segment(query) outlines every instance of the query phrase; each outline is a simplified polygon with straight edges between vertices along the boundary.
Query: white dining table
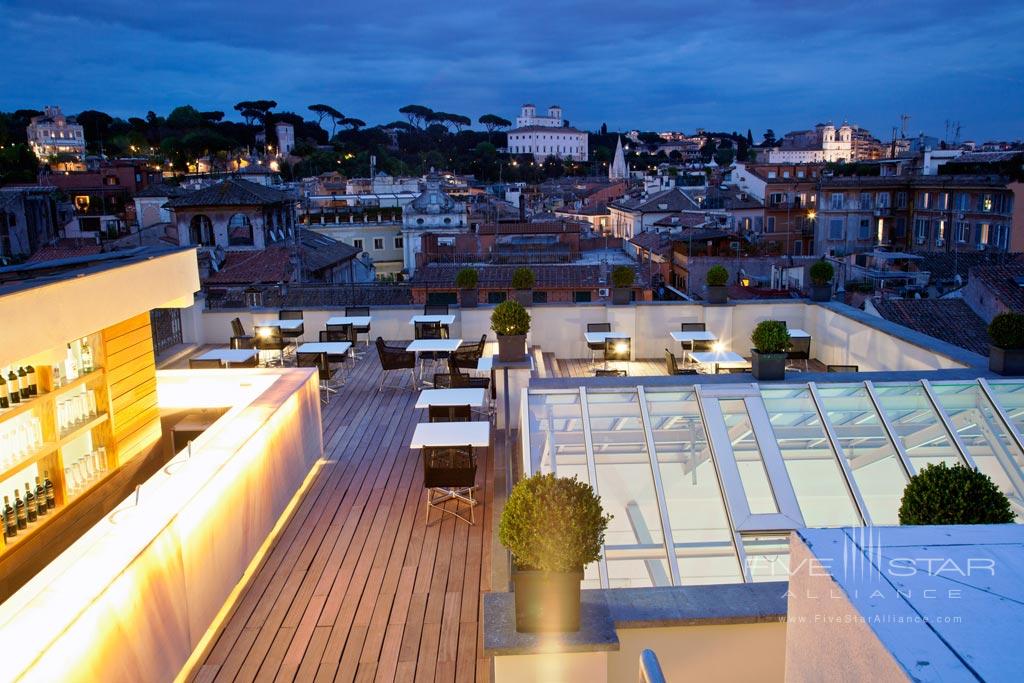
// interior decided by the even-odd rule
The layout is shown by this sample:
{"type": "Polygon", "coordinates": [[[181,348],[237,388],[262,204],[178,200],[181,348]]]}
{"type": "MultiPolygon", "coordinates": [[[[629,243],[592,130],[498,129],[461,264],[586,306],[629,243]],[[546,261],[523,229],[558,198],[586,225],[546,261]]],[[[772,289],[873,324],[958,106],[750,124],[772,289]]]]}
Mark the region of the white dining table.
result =
{"type": "Polygon", "coordinates": [[[425,352],[451,352],[457,350],[464,340],[460,339],[418,339],[411,342],[406,348],[406,350],[418,353],[425,352]]]}
{"type": "Polygon", "coordinates": [[[724,351],[692,352],[688,352],[688,356],[695,362],[702,365],[711,365],[716,372],[718,368],[750,368],[750,362],[737,353],[723,350],[724,351]]]}
{"type": "Polygon", "coordinates": [[[232,363],[242,363],[250,360],[256,356],[258,351],[251,349],[239,349],[221,348],[207,351],[194,358],[201,360],[217,360],[229,366],[232,363]]]}
{"type": "Polygon", "coordinates": [[[327,325],[341,325],[350,324],[354,327],[367,327],[371,325],[372,316],[336,316],[329,318],[326,322],[327,325]]]}
{"type": "Polygon", "coordinates": [[[484,388],[448,388],[446,389],[427,389],[421,391],[416,403],[415,407],[419,409],[427,408],[431,406],[451,406],[468,405],[472,407],[483,407],[486,403],[486,396],[484,388]]]}
{"type": "Polygon", "coordinates": [[[282,331],[294,331],[303,326],[305,320],[299,319],[289,319],[285,320],[277,319],[271,319],[260,321],[255,323],[255,327],[279,327],[282,331]]]}
{"type": "Polygon", "coordinates": [[[798,328],[788,328],[788,333],[791,338],[810,338],[810,334],[802,329],[798,328]]]}
{"type": "Polygon", "coordinates": [[[410,445],[414,449],[426,447],[457,446],[468,445],[479,448],[487,448],[490,443],[490,423],[485,421],[471,421],[467,422],[447,422],[417,423],[410,445]]]}
{"type": "Polygon", "coordinates": [[[410,318],[409,324],[414,325],[417,323],[436,323],[449,326],[454,324],[455,320],[455,315],[415,315],[410,318]]]}
{"type": "Polygon", "coordinates": [[[297,353],[326,353],[330,355],[343,355],[349,351],[352,346],[351,342],[343,342],[338,341],[334,342],[312,342],[300,344],[297,349],[297,353]]]}
{"type": "Polygon", "coordinates": [[[609,339],[624,339],[629,337],[628,334],[616,332],[612,331],[613,332],[587,332],[583,335],[588,344],[602,344],[609,339]]]}

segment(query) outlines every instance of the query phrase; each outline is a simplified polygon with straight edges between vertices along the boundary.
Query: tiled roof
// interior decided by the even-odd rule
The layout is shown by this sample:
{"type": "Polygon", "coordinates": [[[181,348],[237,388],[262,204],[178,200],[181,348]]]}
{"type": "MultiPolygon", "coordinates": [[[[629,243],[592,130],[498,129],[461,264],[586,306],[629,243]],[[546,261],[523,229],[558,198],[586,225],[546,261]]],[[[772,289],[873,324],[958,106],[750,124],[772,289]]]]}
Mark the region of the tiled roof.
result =
{"type": "MultiPolygon", "coordinates": [[[[602,269],[601,265],[579,264],[567,264],[563,265],[535,265],[531,267],[536,277],[535,289],[567,289],[584,288],[589,289],[609,286],[607,278],[602,281],[602,269]]],[[[412,280],[412,286],[454,287],[455,276],[466,264],[445,264],[431,263],[417,270],[412,280]]],[[[511,289],[512,274],[519,266],[481,264],[470,266],[476,269],[479,277],[479,287],[485,289],[511,289]]],[[[645,282],[644,275],[647,271],[646,267],[640,267],[636,283],[645,282]]],[[[610,267],[606,271],[610,277],[610,267]]]]}
{"type": "Polygon", "coordinates": [[[229,178],[220,182],[205,188],[194,191],[168,201],[167,206],[173,208],[186,207],[246,206],[267,205],[289,201],[290,194],[239,178],[229,178]]]}
{"type": "Polygon", "coordinates": [[[981,266],[994,265],[1011,265],[1024,263],[1024,254],[1014,253],[968,252],[955,253],[939,252],[914,252],[922,258],[916,263],[920,270],[931,273],[931,283],[935,284],[941,281],[953,280],[954,275],[959,274],[966,285],[969,271],[974,268],[981,266]]]}
{"type": "MultiPolygon", "coordinates": [[[[228,251],[218,271],[211,273],[204,281],[209,284],[247,284],[289,282],[293,279],[292,246],[284,244],[275,244],[264,249],[252,251],[228,251]]],[[[300,230],[300,243],[302,247],[303,265],[308,272],[317,272],[351,260],[360,252],[352,246],[308,230],[300,230]]]]}
{"type": "Polygon", "coordinates": [[[648,251],[667,257],[671,252],[671,245],[673,238],[677,238],[678,234],[673,235],[666,232],[647,230],[639,233],[628,241],[639,248],[648,251]]]}
{"type": "Polygon", "coordinates": [[[879,299],[871,302],[882,317],[890,321],[987,357],[989,342],[986,323],[961,298],[948,299],[879,299]]]}
{"type": "Polygon", "coordinates": [[[638,212],[677,212],[687,210],[701,209],[701,207],[682,191],[678,188],[672,188],[643,198],[618,200],[611,205],[638,212]]]}
{"type": "Polygon", "coordinates": [[[360,250],[348,244],[309,230],[300,229],[299,234],[303,251],[304,267],[310,271],[317,272],[350,260],[358,256],[360,250]]]}
{"type": "Polygon", "coordinates": [[[970,280],[979,279],[983,285],[987,289],[1004,304],[1013,311],[1024,313],[1024,287],[1017,283],[1024,281],[1024,263],[1005,265],[984,265],[971,269],[968,276],[970,280]]]}
{"type": "Polygon", "coordinates": [[[695,213],[675,213],[664,217],[653,223],[654,226],[663,227],[686,227],[690,228],[699,226],[704,224],[707,220],[703,214],[695,213]]]}
{"type": "Polygon", "coordinates": [[[31,263],[35,263],[81,256],[89,256],[102,252],[102,247],[93,240],[69,238],[59,240],[53,244],[43,246],[26,260],[31,263]]]}

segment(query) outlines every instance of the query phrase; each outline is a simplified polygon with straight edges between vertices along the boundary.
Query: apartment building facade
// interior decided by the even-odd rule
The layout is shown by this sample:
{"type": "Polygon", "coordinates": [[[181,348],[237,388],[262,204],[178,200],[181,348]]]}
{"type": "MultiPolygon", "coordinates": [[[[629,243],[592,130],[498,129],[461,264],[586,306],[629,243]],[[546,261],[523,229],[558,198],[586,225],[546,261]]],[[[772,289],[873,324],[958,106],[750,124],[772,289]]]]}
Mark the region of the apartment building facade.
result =
{"type": "Polygon", "coordinates": [[[763,212],[761,216],[754,218],[751,225],[744,224],[737,226],[744,232],[751,232],[768,245],[773,253],[798,256],[814,253],[814,223],[816,215],[818,183],[823,165],[819,163],[795,164],[751,164],[737,163],[732,173],[732,180],[739,187],[763,203],[763,212]]]}
{"type": "Polygon", "coordinates": [[[990,175],[906,176],[823,177],[820,184],[815,240],[819,254],[843,254],[867,250],[880,246],[903,251],[1006,251],[1011,248],[1014,204],[1014,195],[1002,177],[990,175]]]}

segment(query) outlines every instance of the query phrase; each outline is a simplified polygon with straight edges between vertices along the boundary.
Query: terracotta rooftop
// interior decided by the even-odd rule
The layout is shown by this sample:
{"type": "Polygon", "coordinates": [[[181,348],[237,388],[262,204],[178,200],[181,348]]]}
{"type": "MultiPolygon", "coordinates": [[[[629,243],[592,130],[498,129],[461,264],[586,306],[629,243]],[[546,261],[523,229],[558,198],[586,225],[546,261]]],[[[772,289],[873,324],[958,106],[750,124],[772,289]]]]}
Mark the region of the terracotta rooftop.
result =
{"type": "Polygon", "coordinates": [[[173,208],[197,207],[270,205],[288,201],[292,198],[288,193],[245,180],[237,178],[229,178],[215,184],[186,194],[182,196],[170,199],[165,206],[173,208]]]}
{"type": "Polygon", "coordinates": [[[26,262],[35,263],[81,256],[89,256],[103,252],[102,247],[93,240],[70,238],[64,238],[51,245],[45,245],[28,258],[26,262]]]}
{"type": "Polygon", "coordinates": [[[948,299],[888,299],[872,300],[871,303],[883,318],[922,333],[956,345],[984,356],[988,355],[989,340],[986,323],[961,298],[948,299]]]}
{"type": "MultiPolygon", "coordinates": [[[[218,271],[211,272],[204,283],[221,285],[290,282],[294,276],[291,257],[292,247],[286,244],[275,244],[264,249],[252,251],[228,251],[218,271]]],[[[308,230],[300,230],[303,264],[309,272],[318,272],[351,260],[360,252],[352,246],[308,230]]]]}
{"type": "Polygon", "coordinates": [[[1004,265],[984,265],[971,269],[969,273],[969,280],[979,279],[984,287],[1011,310],[1024,313],[1024,287],[1019,283],[1024,282],[1024,264],[1016,263],[1004,265]]]}
{"type": "Polygon", "coordinates": [[[703,208],[677,187],[666,190],[644,198],[622,199],[613,202],[611,206],[642,213],[647,212],[677,212],[687,210],[698,210],[703,208]]]}

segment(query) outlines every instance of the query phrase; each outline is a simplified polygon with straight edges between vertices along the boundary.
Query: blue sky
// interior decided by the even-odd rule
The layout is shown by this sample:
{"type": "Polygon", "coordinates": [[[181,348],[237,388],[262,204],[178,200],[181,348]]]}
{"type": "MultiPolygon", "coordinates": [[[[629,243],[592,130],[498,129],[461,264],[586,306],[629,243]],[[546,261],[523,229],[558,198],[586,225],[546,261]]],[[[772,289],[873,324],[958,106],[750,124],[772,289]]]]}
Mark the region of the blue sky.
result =
{"type": "Polygon", "coordinates": [[[825,120],[850,120],[887,139],[902,112],[912,115],[907,132],[943,136],[946,120],[960,120],[964,139],[1024,138],[1024,4],[1018,0],[902,2],[720,2],[665,0],[462,3],[393,0],[377,3],[331,0],[315,2],[180,0],[147,3],[136,0],[0,0],[0,111],[60,104],[68,113],[94,107],[121,116],[165,113],[178,104],[229,111],[239,99],[276,99],[280,109],[305,113],[306,105],[321,101],[372,124],[399,119],[397,108],[412,102],[472,117],[491,112],[513,119],[521,103],[560,104],[574,125],[592,129],[607,121],[609,128],[754,130],[756,137],[769,126],[779,133],[825,120]]]}

